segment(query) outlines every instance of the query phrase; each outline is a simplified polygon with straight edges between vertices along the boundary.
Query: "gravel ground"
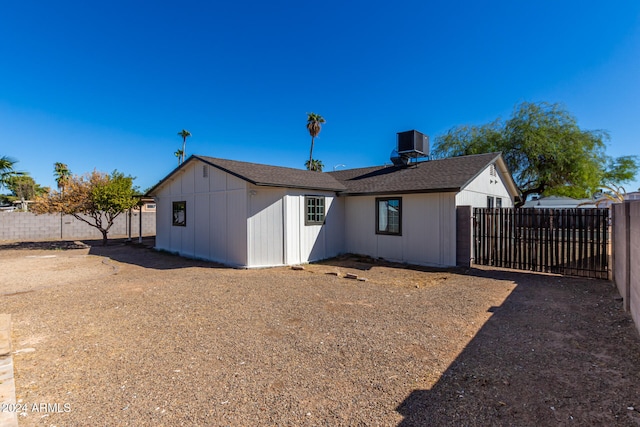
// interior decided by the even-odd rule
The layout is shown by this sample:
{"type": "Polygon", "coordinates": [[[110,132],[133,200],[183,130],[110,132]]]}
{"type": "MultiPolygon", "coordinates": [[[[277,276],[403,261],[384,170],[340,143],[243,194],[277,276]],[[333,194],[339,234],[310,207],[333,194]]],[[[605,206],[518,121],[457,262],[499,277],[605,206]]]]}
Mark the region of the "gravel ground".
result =
{"type": "Polygon", "coordinates": [[[306,266],[301,272],[286,268],[234,270],[115,242],[106,247],[58,242],[53,250],[50,244],[0,244],[0,265],[6,279],[0,286],[0,312],[12,314],[16,396],[26,409],[19,414],[20,425],[84,426],[353,425],[640,425],[640,339],[610,282],[482,269],[440,271],[410,268],[351,257],[306,266]],[[368,281],[344,279],[346,273],[356,274],[368,281]]]}

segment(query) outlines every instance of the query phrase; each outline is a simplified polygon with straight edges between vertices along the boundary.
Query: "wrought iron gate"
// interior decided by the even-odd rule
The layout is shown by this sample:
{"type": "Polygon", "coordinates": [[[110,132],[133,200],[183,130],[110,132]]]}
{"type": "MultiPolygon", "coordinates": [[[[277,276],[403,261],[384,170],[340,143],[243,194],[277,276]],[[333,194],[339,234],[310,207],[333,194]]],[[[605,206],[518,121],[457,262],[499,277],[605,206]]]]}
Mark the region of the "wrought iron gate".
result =
{"type": "Polygon", "coordinates": [[[590,209],[524,209],[502,208],[474,208],[474,256],[476,264],[516,269],[607,279],[609,275],[609,210],[600,208],[590,209]]]}

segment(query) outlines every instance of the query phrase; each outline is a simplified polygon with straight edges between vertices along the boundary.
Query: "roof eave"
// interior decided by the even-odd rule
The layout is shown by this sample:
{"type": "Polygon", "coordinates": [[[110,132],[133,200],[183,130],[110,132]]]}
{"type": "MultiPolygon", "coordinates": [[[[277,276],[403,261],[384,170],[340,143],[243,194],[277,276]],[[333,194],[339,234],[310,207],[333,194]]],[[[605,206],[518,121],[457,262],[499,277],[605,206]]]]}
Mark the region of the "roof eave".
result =
{"type": "Polygon", "coordinates": [[[458,193],[462,188],[457,188],[452,188],[425,189],[409,190],[405,190],[383,191],[359,192],[352,192],[344,191],[339,193],[339,196],[377,196],[393,194],[418,194],[441,193],[458,193]]]}

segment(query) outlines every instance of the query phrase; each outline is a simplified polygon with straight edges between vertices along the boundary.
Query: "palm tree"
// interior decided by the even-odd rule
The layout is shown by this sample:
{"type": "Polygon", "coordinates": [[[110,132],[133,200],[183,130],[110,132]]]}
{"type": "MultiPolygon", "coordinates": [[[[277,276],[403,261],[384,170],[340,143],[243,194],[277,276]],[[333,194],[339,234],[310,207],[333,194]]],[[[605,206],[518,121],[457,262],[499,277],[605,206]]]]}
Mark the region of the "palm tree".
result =
{"type": "Polygon", "coordinates": [[[307,122],[306,126],[311,136],[311,144],[309,162],[308,160],[307,167],[308,169],[313,166],[313,159],[312,155],[313,151],[315,137],[317,137],[321,130],[321,124],[325,123],[325,119],[321,116],[312,112],[313,113],[308,113],[307,122]]]}
{"type": "Polygon", "coordinates": [[[66,164],[57,161],[54,165],[54,175],[57,185],[58,189],[63,192],[66,185],[71,176],[71,173],[66,164]]]}
{"type": "Polygon", "coordinates": [[[4,186],[8,183],[9,178],[17,174],[13,168],[13,167],[17,161],[14,159],[7,156],[2,156],[0,159],[0,188],[4,186]]]}
{"type": "Polygon", "coordinates": [[[182,153],[181,162],[184,162],[184,160],[186,152],[186,139],[193,135],[188,131],[184,129],[180,132],[178,132],[178,135],[182,137],[183,139],[182,153]]]}
{"type": "Polygon", "coordinates": [[[179,166],[182,162],[184,153],[182,149],[179,149],[175,151],[174,154],[177,158],[178,160],[178,164],[179,166]]]}
{"type": "Polygon", "coordinates": [[[323,165],[322,161],[314,159],[311,162],[307,161],[305,162],[305,166],[308,170],[313,171],[322,172],[323,170],[324,165],[323,165]]]}

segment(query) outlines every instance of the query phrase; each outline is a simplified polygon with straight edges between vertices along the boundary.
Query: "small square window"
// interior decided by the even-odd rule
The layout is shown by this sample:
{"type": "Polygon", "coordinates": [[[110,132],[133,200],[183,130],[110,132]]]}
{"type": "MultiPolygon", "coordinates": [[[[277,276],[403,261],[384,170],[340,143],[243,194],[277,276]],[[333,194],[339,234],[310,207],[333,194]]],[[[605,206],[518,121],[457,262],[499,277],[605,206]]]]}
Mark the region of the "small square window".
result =
{"type": "Polygon", "coordinates": [[[402,198],[376,198],[376,234],[401,235],[402,227],[401,228],[402,214],[402,198]]]}
{"type": "Polygon", "coordinates": [[[323,225],[325,218],[325,196],[305,196],[305,225],[323,225]]]}
{"type": "Polygon", "coordinates": [[[173,218],[172,225],[175,226],[186,226],[186,201],[179,201],[177,202],[173,202],[173,211],[172,220],[173,218]]]}

